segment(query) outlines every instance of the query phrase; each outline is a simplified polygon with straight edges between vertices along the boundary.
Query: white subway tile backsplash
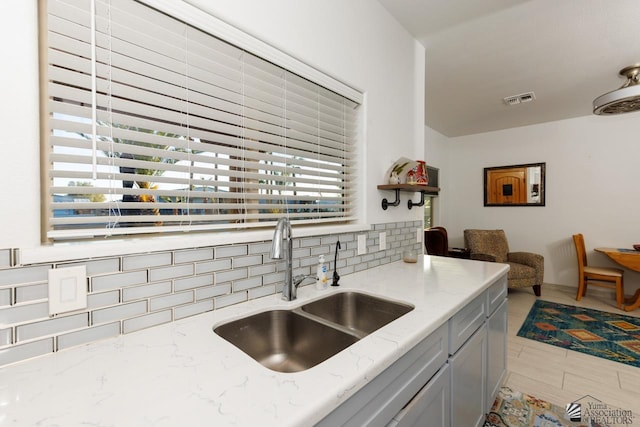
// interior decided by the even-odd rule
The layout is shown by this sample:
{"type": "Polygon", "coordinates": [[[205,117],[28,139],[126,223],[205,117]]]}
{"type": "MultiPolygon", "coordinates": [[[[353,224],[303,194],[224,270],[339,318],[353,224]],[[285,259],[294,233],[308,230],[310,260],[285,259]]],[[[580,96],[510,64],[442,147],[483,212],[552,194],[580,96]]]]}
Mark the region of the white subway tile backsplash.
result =
{"type": "Polygon", "coordinates": [[[117,320],[125,319],[143,314],[147,312],[147,301],[138,301],[138,302],[123,304],[108,308],[96,310],[92,312],[92,320],[91,325],[110,322],[117,320]]]}
{"type": "Polygon", "coordinates": [[[182,277],[190,276],[194,274],[194,264],[183,264],[178,266],[159,268],[149,270],[149,282],[158,281],[177,278],[182,277]]]}
{"type": "Polygon", "coordinates": [[[177,264],[192,262],[209,260],[213,259],[214,252],[212,248],[200,248],[202,249],[197,249],[176,251],[174,254],[174,263],[177,264]]]}
{"type": "Polygon", "coordinates": [[[87,275],[91,276],[119,272],[120,270],[120,258],[107,258],[105,259],[101,259],[78,262],[59,264],[56,266],[59,268],[64,267],[68,267],[84,265],[86,266],[87,275]]]}
{"type": "Polygon", "coordinates": [[[225,283],[221,285],[209,286],[196,289],[196,300],[199,301],[205,299],[211,298],[222,295],[229,294],[231,291],[231,283],[225,283]]]}
{"type": "Polygon", "coordinates": [[[122,270],[127,271],[143,269],[153,267],[172,265],[172,255],[169,251],[164,253],[156,253],[123,257],[122,262],[122,270]]]}
{"type": "Polygon", "coordinates": [[[115,289],[130,286],[143,284],[147,282],[147,271],[134,271],[130,272],[113,274],[109,275],[97,276],[91,278],[91,292],[97,292],[115,289]]]}
{"type": "Polygon", "coordinates": [[[0,318],[2,321],[3,325],[22,323],[39,320],[49,316],[48,302],[44,302],[42,303],[28,304],[16,306],[13,306],[9,308],[0,309],[0,318]]]}
{"type": "Polygon", "coordinates": [[[106,292],[89,294],[87,297],[87,309],[92,310],[113,305],[120,303],[120,290],[114,290],[112,291],[108,291],[106,292]]]}
{"type": "MultiPolygon", "coordinates": [[[[61,267],[86,264],[89,280],[88,313],[76,313],[61,317],[49,318],[48,310],[47,274],[53,263],[25,266],[19,266],[18,250],[10,249],[0,250],[0,317],[3,325],[0,336],[0,365],[102,339],[147,328],[245,301],[281,292],[283,286],[285,261],[270,259],[271,241],[259,241],[245,244],[198,248],[111,257],[102,259],[80,259],[54,265],[61,267]],[[36,340],[27,344],[23,340],[36,340]]],[[[356,235],[362,232],[293,238],[293,275],[314,273],[318,256],[323,253],[332,271],[334,267],[332,255],[338,238],[342,246],[338,256],[338,272],[342,276],[379,265],[399,260],[404,248],[411,247],[418,250],[423,246],[416,241],[415,229],[421,227],[422,221],[409,221],[397,223],[376,224],[367,233],[367,255],[357,256],[356,235]],[[388,250],[378,251],[378,235],[381,230],[387,230],[388,250]]],[[[309,280],[302,285],[313,286],[309,280]]]]}
{"type": "Polygon", "coordinates": [[[23,341],[54,334],[75,329],[79,329],[88,326],[88,322],[89,316],[87,312],[74,315],[60,317],[40,322],[31,323],[17,327],[17,341],[23,341]]]}
{"type": "Polygon", "coordinates": [[[206,274],[208,275],[197,276],[181,279],[176,279],[174,282],[174,288],[176,292],[179,291],[212,285],[214,284],[214,279],[213,274],[206,274]]]}
{"type": "Polygon", "coordinates": [[[209,299],[193,304],[191,304],[174,308],[174,319],[179,319],[203,313],[208,311],[212,311],[214,307],[213,299],[209,299]]]}
{"type": "Polygon", "coordinates": [[[275,272],[276,267],[274,263],[270,263],[268,264],[264,264],[257,266],[249,267],[249,277],[262,275],[275,272]]]}
{"type": "Polygon", "coordinates": [[[328,255],[334,252],[331,252],[330,246],[326,245],[321,246],[313,247],[312,246],[310,253],[311,256],[318,256],[321,254],[328,255]]]}
{"type": "Polygon", "coordinates": [[[263,261],[262,255],[253,255],[251,256],[244,256],[233,258],[232,264],[234,269],[242,267],[246,267],[250,266],[261,265],[263,261]]]}
{"type": "Polygon", "coordinates": [[[129,287],[122,290],[122,298],[123,302],[127,302],[165,294],[171,293],[172,287],[171,281],[163,281],[165,282],[152,283],[140,286],[129,287]]]}
{"type": "Polygon", "coordinates": [[[248,253],[251,254],[270,254],[272,243],[271,241],[267,242],[262,242],[249,244],[249,248],[248,253]]]}
{"type": "Polygon", "coordinates": [[[285,277],[285,273],[283,272],[276,272],[276,273],[264,275],[263,278],[263,285],[273,284],[279,282],[283,282],[285,277]]]}
{"type": "Polygon", "coordinates": [[[194,302],[194,295],[193,291],[189,291],[160,297],[152,298],[149,302],[149,311],[155,311],[176,306],[182,305],[194,302]]]}
{"type": "Polygon", "coordinates": [[[242,302],[247,301],[247,291],[242,291],[240,292],[234,293],[220,297],[214,298],[214,308],[217,309],[242,302]]]}
{"type": "Polygon", "coordinates": [[[12,293],[11,289],[7,288],[8,289],[0,289],[0,307],[12,305],[12,299],[11,295],[12,293]]]}
{"type": "Polygon", "coordinates": [[[11,266],[11,249],[1,249],[0,252],[0,268],[9,267],[11,266]]]}
{"type": "Polygon", "coordinates": [[[123,321],[123,333],[129,333],[166,323],[172,322],[172,310],[166,310],[159,312],[150,314],[126,320],[123,321]]]}
{"type": "Polygon", "coordinates": [[[4,329],[0,329],[0,347],[3,346],[9,345],[13,343],[13,332],[12,328],[8,328],[4,329]]]}
{"type": "Polygon", "coordinates": [[[260,286],[262,286],[262,277],[258,276],[259,277],[252,277],[245,279],[234,281],[232,286],[233,292],[236,292],[260,286]]]}
{"type": "Polygon", "coordinates": [[[242,268],[242,269],[226,271],[222,272],[215,272],[215,283],[220,283],[242,279],[248,276],[248,268],[242,268]]]}
{"type": "Polygon", "coordinates": [[[47,282],[42,284],[19,286],[15,288],[15,302],[16,304],[48,298],[48,286],[47,282]]]}
{"type": "Polygon", "coordinates": [[[276,290],[274,285],[270,285],[266,286],[261,286],[256,288],[248,289],[248,298],[249,300],[258,298],[276,293],[276,290]]]}
{"type": "Polygon", "coordinates": [[[303,248],[313,247],[321,245],[321,241],[320,237],[313,237],[311,238],[304,238],[300,240],[300,247],[303,248]]]}
{"type": "Polygon", "coordinates": [[[196,274],[198,275],[218,271],[231,269],[232,265],[231,259],[226,259],[222,260],[219,260],[206,262],[196,263],[196,274]]]}
{"type": "Polygon", "coordinates": [[[108,338],[116,337],[121,334],[120,322],[114,322],[112,323],[106,324],[85,329],[61,335],[57,337],[57,349],[60,350],[108,338]]]}
{"type": "Polygon", "coordinates": [[[215,248],[215,257],[216,259],[220,258],[231,257],[243,256],[248,254],[248,245],[235,245],[233,246],[223,246],[215,248]]]}
{"type": "Polygon", "coordinates": [[[54,352],[53,338],[48,338],[46,339],[6,348],[0,350],[0,366],[20,361],[54,352]]]}
{"type": "Polygon", "coordinates": [[[305,257],[309,257],[311,252],[310,253],[310,248],[300,248],[296,249],[294,248],[292,252],[294,260],[305,257]]]}
{"type": "Polygon", "coordinates": [[[0,270],[0,286],[9,285],[13,285],[31,283],[46,282],[48,279],[48,270],[52,267],[51,263],[46,265],[23,267],[14,267],[0,270]]]}

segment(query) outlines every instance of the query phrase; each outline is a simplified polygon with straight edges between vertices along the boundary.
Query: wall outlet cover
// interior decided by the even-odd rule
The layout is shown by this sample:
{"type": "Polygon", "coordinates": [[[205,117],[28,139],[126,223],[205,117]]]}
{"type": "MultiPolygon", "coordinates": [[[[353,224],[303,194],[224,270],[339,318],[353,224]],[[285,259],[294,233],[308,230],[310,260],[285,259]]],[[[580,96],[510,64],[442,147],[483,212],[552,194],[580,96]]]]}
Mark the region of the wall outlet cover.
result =
{"type": "Polygon", "coordinates": [[[367,253],[366,242],[366,234],[361,234],[357,236],[357,253],[358,255],[362,255],[367,253]]]}
{"type": "Polygon", "coordinates": [[[86,266],[77,266],[53,269],[49,270],[48,275],[49,301],[49,315],[57,314],[77,310],[83,309],[87,307],[87,281],[86,266]]]}
{"type": "Polygon", "coordinates": [[[379,235],[379,250],[381,251],[386,250],[386,232],[380,232],[379,235]]]}

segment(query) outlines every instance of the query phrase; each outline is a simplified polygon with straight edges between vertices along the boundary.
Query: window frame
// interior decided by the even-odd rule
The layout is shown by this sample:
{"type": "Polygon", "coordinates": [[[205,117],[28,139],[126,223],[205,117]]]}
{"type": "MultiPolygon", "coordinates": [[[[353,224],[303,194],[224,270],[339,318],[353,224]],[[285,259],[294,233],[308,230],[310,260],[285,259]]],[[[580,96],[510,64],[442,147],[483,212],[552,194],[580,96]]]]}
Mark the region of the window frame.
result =
{"type": "MultiPolygon", "coordinates": [[[[180,2],[161,0],[136,0],[140,3],[153,8],[233,44],[273,63],[359,103],[364,110],[364,95],[356,90],[333,78],[240,30],[233,27],[205,12],[193,6],[180,2]]],[[[358,230],[367,229],[361,216],[353,215],[359,220],[343,225],[329,224],[325,226],[318,226],[306,227],[310,230],[325,230],[330,227],[332,231],[345,230],[358,230]]],[[[249,233],[241,230],[235,231],[216,232],[216,234],[226,234],[220,241],[227,242],[234,242],[245,241],[250,234],[261,235],[261,233],[249,233]],[[228,234],[234,233],[241,234],[239,238],[229,238],[228,234]]],[[[359,198],[354,207],[360,212],[364,202],[363,198],[359,198]]],[[[357,168],[362,164],[362,151],[358,150],[357,168]]],[[[356,143],[359,148],[363,146],[364,133],[361,132],[360,140],[356,143]]],[[[358,182],[352,189],[361,194],[362,186],[358,182]]],[[[359,116],[358,127],[362,129],[364,111],[359,116]]],[[[43,203],[43,212],[49,213],[48,203],[43,203]]],[[[121,238],[120,242],[137,237],[128,235],[121,238]]],[[[43,241],[47,244],[46,230],[43,230],[43,241]]],[[[152,233],[149,238],[158,237],[159,233],[152,233]]],[[[48,160],[43,156],[43,164],[48,164],[48,160]]],[[[46,15],[46,1],[44,6],[46,15]]],[[[316,235],[319,231],[313,231],[316,235]]]]}

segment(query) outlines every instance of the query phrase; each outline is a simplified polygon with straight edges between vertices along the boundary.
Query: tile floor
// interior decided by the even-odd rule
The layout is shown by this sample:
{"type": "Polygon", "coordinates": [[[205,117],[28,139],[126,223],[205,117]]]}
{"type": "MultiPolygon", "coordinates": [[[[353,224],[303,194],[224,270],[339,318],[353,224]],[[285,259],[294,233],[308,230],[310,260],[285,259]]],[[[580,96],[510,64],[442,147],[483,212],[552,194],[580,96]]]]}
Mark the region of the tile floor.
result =
{"type": "MultiPolygon", "coordinates": [[[[531,289],[509,289],[508,323],[508,370],[504,385],[521,392],[527,393],[562,407],[589,394],[611,406],[633,411],[635,416],[634,422],[640,424],[640,368],[619,363],[538,342],[517,336],[519,330],[536,298],[531,289]]],[[[640,318],[640,309],[627,313],[621,311],[616,308],[614,294],[602,288],[590,288],[587,295],[579,303],[575,299],[576,288],[572,287],[553,285],[543,285],[541,299],[554,302],[619,313],[640,318]]]]}

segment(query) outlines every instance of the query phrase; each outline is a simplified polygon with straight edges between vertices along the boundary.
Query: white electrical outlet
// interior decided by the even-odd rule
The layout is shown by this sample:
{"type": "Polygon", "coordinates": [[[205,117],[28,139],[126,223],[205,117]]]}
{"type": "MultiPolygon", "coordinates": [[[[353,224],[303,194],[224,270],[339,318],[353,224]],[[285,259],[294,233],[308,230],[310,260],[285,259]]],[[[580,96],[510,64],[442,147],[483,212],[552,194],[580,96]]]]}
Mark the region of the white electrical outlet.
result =
{"type": "Polygon", "coordinates": [[[357,254],[360,255],[366,254],[367,250],[366,249],[366,234],[361,234],[357,236],[357,254]]]}
{"type": "Polygon", "coordinates": [[[386,250],[386,232],[380,232],[379,235],[379,250],[381,251],[386,250]]]}
{"type": "Polygon", "coordinates": [[[87,284],[86,265],[54,269],[49,270],[48,275],[49,301],[49,314],[52,315],[75,310],[83,309],[87,307],[87,284]]]}
{"type": "Polygon", "coordinates": [[[423,234],[424,234],[423,229],[419,228],[417,228],[416,231],[416,241],[417,243],[421,243],[422,242],[423,234]]]}

